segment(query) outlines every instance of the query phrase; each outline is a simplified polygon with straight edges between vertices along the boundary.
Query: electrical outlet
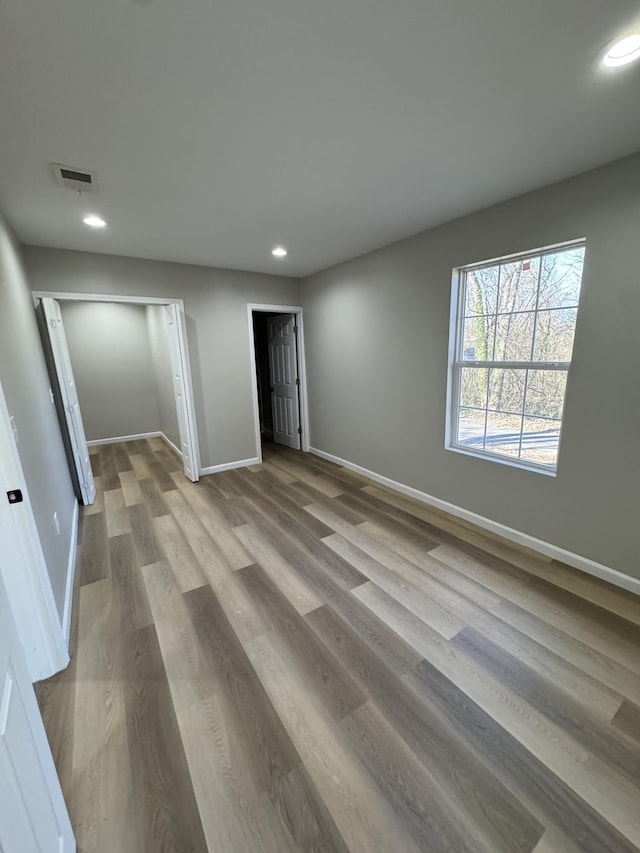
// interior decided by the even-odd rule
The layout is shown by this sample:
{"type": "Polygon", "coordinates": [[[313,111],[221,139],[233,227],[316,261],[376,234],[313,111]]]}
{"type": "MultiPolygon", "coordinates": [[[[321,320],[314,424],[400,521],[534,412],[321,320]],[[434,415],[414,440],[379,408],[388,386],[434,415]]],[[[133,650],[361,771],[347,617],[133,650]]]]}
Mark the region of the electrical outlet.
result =
{"type": "Polygon", "coordinates": [[[53,519],[57,534],[60,535],[60,524],[57,512],[54,512],[53,519]]]}

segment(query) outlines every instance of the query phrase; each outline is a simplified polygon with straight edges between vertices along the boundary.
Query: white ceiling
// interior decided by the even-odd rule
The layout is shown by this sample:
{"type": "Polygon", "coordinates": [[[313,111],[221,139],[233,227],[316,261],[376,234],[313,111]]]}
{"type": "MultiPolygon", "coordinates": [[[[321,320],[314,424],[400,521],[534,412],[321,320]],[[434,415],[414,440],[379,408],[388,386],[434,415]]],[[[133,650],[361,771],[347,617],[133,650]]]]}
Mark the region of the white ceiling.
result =
{"type": "Polygon", "coordinates": [[[640,24],[638,0],[116,0],[0,0],[0,205],[23,243],[44,245],[302,276],[447,220],[640,149],[640,66],[605,72],[597,66],[598,51],[628,25],[640,24]],[[100,195],[81,197],[56,185],[47,166],[53,161],[98,172],[100,195]],[[110,224],[104,232],[90,232],[80,218],[91,210],[102,214],[110,224]],[[269,252],[277,242],[288,246],[290,256],[278,262],[269,252]]]}

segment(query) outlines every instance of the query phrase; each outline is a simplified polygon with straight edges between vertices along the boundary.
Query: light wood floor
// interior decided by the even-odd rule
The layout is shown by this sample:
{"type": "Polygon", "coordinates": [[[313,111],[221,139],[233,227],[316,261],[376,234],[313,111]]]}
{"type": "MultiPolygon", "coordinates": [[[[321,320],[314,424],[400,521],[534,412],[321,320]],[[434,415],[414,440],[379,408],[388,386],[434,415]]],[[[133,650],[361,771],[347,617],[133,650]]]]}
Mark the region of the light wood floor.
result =
{"type": "Polygon", "coordinates": [[[38,688],[38,695],[81,853],[203,853],[225,853],[477,851],[515,853],[640,850],[640,599],[567,567],[516,548],[320,459],[274,447],[266,448],[264,465],[206,477],[197,486],[184,480],[176,457],[157,440],[98,447],[92,457],[100,497],[82,512],[70,667],[38,688]]]}

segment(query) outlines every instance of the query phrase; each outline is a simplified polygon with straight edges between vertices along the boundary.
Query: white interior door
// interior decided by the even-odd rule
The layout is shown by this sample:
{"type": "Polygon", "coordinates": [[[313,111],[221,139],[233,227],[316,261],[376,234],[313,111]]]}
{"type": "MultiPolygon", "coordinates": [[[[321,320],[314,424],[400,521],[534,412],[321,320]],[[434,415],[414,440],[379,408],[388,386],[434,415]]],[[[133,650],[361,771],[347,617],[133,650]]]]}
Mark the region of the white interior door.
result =
{"type": "Polygon", "coordinates": [[[297,353],[297,332],[294,314],[283,314],[268,318],[269,363],[270,367],[272,413],[273,417],[273,441],[300,450],[301,444],[298,364],[297,353]]]}
{"type": "Polygon", "coordinates": [[[0,516],[8,510],[12,524],[5,531],[0,520],[0,573],[11,608],[32,683],[49,677],[65,667],[69,661],[68,651],[54,595],[16,442],[15,423],[9,412],[1,383],[0,384],[0,516]],[[4,502],[8,501],[10,493],[14,503],[5,507],[4,502]]]}
{"type": "MultiPolygon", "coordinates": [[[[0,576],[0,852],[5,853],[71,853],[76,847],[70,822],[39,710],[3,581],[0,576]]],[[[24,571],[19,539],[11,514],[13,508],[6,501],[3,493],[0,503],[0,531],[2,535],[2,552],[0,557],[15,572],[24,571]]]]}
{"type": "Polygon", "coordinates": [[[174,391],[180,436],[184,472],[186,477],[194,483],[199,479],[200,465],[197,437],[195,427],[195,421],[189,364],[187,352],[186,333],[183,313],[178,304],[172,303],[166,306],[169,344],[174,391]]]}
{"type": "Polygon", "coordinates": [[[78,400],[74,377],[59,304],[56,300],[46,297],[41,300],[46,322],[46,327],[49,338],[59,385],[63,400],[64,411],[83,504],[88,505],[94,502],[96,493],[90,461],[89,453],[78,400]]]}

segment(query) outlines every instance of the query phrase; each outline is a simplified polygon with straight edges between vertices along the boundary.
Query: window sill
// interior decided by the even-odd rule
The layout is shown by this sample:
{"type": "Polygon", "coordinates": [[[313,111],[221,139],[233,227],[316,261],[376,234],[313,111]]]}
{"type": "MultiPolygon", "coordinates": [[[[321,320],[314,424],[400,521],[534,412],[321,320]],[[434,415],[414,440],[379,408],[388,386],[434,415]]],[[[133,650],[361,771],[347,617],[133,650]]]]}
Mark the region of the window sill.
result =
{"type": "Polygon", "coordinates": [[[526,462],[520,459],[512,459],[485,451],[473,451],[460,446],[451,444],[452,445],[445,445],[445,449],[451,451],[467,456],[486,461],[498,463],[509,467],[536,473],[555,478],[557,475],[557,468],[549,468],[549,467],[526,462]]]}

